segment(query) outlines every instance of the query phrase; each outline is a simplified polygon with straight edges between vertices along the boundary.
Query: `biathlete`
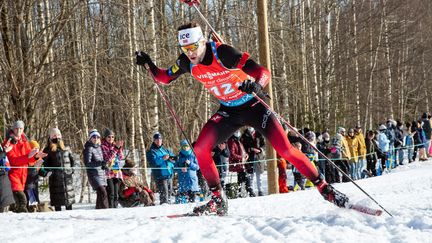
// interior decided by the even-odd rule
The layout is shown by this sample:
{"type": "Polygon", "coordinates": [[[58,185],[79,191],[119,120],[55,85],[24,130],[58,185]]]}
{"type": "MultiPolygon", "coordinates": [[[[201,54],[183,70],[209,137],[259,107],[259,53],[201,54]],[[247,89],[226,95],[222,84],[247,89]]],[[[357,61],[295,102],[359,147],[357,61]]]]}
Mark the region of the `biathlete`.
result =
{"type": "Polygon", "coordinates": [[[208,203],[194,209],[194,214],[212,214],[225,215],[228,210],[227,200],[220,183],[219,174],[211,155],[212,149],[218,144],[226,140],[237,130],[243,126],[249,126],[253,127],[267,138],[279,155],[291,163],[307,178],[315,184],[325,199],[339,206],[343,206],[347,200],[345,196],[328,185],[305,155],[290,144],[282,126],[274,114],[253,97],[252,91],[261,98],[266,99],[262,87],[266,86],[270,79],[270,72],[250,58],[248,53],[239,51],[228,45],[212,41],[207,42],[200,27],[195,22],[178,27],[178,42],[183,53],[179,56],[175,64],[167,69],[160,69],[152,61],[147,53],[140,51],[136,53],[136,64],[141,65],[147,65],[158,83],[167,85],[183,74],[190,73],[195,79],[203,84],[220,102],[220,108],[205,124],[196,141],[194,149],[201,170],[212,192],[212,197],[208,203]]]}

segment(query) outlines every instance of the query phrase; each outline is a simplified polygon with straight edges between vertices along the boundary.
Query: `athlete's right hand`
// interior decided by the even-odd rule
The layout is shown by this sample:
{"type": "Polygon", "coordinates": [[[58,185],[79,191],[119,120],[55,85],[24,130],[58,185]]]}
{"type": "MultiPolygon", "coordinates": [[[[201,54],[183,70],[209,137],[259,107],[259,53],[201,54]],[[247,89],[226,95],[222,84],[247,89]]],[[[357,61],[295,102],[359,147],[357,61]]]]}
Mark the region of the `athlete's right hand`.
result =
{"type": "Polygon", "coordinates": [[[146,53],[142,51],[137,51],[135,52],[136,58],[136,64],[139,65],[143,65],[147,64],[151,62],[151,60],[150,56],[146,53]]]}

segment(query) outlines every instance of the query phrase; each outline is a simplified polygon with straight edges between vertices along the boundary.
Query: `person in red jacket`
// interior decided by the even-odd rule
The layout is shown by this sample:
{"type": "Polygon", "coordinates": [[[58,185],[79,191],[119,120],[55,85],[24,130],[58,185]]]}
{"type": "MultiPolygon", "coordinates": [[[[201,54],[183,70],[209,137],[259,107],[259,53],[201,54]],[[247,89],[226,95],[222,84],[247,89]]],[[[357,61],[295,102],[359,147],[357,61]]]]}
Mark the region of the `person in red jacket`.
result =
{"type": "Polygon", "coordinates": [[[255,62],[248,53],[240,51],[228,45],[217,42],[207,42],[200,26],[195,23],[189,23],[178,27],[178,43],[183,53],[179,56],[174,65],[167,69],[160,69],[154,64],[149,55],[142,51],[136,52],[136,64],[144,66],[150,71],[156,82],[167,85],[183,74],[189,73],[207,89],[220,102],[220,108],[209,120],[204,126],[196,141],[194,149],[201,170],[213,194],[211,200],[206,204],[195,208],[194,213],[198,215],[205,214],[212,214],[225,215],[229,209],[225,194],[222,189],[217,169],[211,155],[212,148],[229,137],[237,130],[243,126],[251,126],[268,139],[276,151],[285,159],[293,164],[304,176],[313,181],[324,198],[342,207],[346,202],[345,197],[328,185],[305,155],[290,144],[279,121],[275,115],[254,97],[254,94],[266,100],[266,95],[262,90],[268,83],[271,77],[269,70],[255,62]],[[338,199],[345,198],[342,202],[338,199]]]}
{"type": "Polygon", "coordinates": [[[28,141],[24,133],[24,121],[19,120],[14,122],[12,128],[8,133],[6,139],[2,144],[5,149],[11,168],[9,172],[9,177],[15,201],[15,206],[13,207],[13,211],[18,212],[27,212],[27,200],[24,191],[26,183],[28,169],[28,165],[33,165],[38,159],[43,158],[47,155],[37,148],[32,149],[31,145],[28,141]]]}
{"type": "Polygon", "coordinates": [[[237,173],[237,181],[241,189],[243,183],[245,186],[245,188],[251,197],[255,196],[252,186],[251,181],[251,175],[246,171],[250,170],[253,165],[249,163],[248,164],[244,163],[248,160],[248,154],[247,154],[243,144],[240,140],[241,133],[240,131],[236,131],[233,136],[230,137],[228,141],[228,147],[230,152],[229,163],[229,171],[237,173]]]}

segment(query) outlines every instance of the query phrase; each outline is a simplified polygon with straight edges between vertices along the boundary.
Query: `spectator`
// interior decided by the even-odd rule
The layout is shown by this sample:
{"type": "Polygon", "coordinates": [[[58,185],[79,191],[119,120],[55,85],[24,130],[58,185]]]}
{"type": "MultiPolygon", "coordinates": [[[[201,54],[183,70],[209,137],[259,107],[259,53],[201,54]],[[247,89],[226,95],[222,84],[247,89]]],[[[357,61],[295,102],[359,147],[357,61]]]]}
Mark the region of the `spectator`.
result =
{"type": "MultiPolygon", "coordinates": [[[[29,165],[28,167],[26,183],[25,187],[25,191],[27,202],[27,208],[28,212],[37,212],[38,208],[38,204],[40,203],[39,194],[39,172],[41,168],[43,161],[40,157],[34,164],[35,165],[29,165]]],[[[34,140],[32,140],[28,143],[30,143],[32,149],[40,149],[39,143],[34,140]]]]}
{"type": "Polygon", "coordinates": [[[387,128],[385,125],[381,124],[379,127],[379,131],[377,139],[378,145],[378,147],[381,152],[380,154],[379,152],[379,158],[381,161],[381,166],[382,170],[380,171],[384,172],[386,169],[386,162],[388,157],[389,151],[389,147],[390,141],[387,136],[386,134],[387,128]]]}
{"type": "Polygon", "coordinates": [[[107,193],[106,189],[107,183],[105,172],[106,164],[103,158],[103,154],[101,146],[100,133],[96,129],[92,129],[89,134],[89,140],[85,143],[84,148],[84,163],[87,169],[87,174],[89,182],[92,187],[97,193],[96,205],[96,209],[104,209],[109,207],[107,193]]]}
{"type": "Polygon", "coordinates": [[[425,150],[426,142],[427,142],[426,139],[425,133],[422,127],[422,123],[421,121],[417,121],[415,125],[415,131],[414,138],[415,144],[418,149],[419,153],[419,161],[426,161],[427,159],[426,148],[425,150]]]}
{"type": "Polygon", "coordinates": [[[412,128],[412,124],[410,122],[406,122],[405,127],[406,125],[406,134],[404,140],[404,146],[406,147],[407,151],[408,163],[410,163],[413,161],[414,143],[412,128]]]}
{"type": "MultiPolygon", "coordinates": [[[[335,165],[339,167],[345,174],[349,174],[349,170],[348,161],[351,156],[350,153],[349,147],[345,138],[345,128],[341,127],[339,127],[337,132],[335,136],[333,137],[332,142],[331,141],[332,145],[331,151],[332,155],[331,157],[335,160],[335,165]]],[[[334,172],[336,180],[336,182],[348,182],[349,180],[346,176],[342,176],[342,181],[338,170],[335,167],[335,172],[334,172]]]]}
{"type": "Polygon", "coordinates": [[[375,135],[374,131],[370,130],[369,130],[367,134],[367,137],[365,142],[366,144],[367,157],[366,155],[367,163],[366,171],[367,170],[369,175],[375,176],[377,175],[376,168],[377,157],[380,152],[378,146],[378,145],[375,139],[375,135]]]}
{"type": "Polygon", "coordinates": [[[187,140],[182,140],[180,144],[181,148],[176,163],[175,162],[176,171],[178,174],[178,198],[187,198],[188,202],[195,202],[195,197],[196,193],[200,191],[198,184],[198,178],[196,172],[199,169],[197,160],[187,140]]]}
{"type": "MultiPolygon", "coordinates": [[[[425,148],[426,153],[429,153],[429,149],[431,138],[432,130],[431,126],[430,115],[426,112],[422,114],[421,120],[422,124],[422,128],[424,132],[425,148]]],[[[426,155],[429,157],[432,155],[428,154],[426,155]]]]}
{"type": "Polygon", "coordinates": [[[134,207],[142,204],[145,206],[155,206],[155,200],[154,193],[140,181],[138,176],[133,172],[133,168],[135,167],[135,163],[130,159],[126,159],[125,163],[122,169],[123,180],[121,181],[119,191],[119,202],[122,207],[134,207]]]}
{"type": "Polygon", "coordinates": [[[75,197],[73,181],[74,168],[78,161],[77,162],[69,147],[65,147],[60,130],[57,128],[53,128],[49,130],[49,137],[46,145],[43,151],[48,154],[44,161],[44,166],[48,167],[51,172],[49,179],[50,205],[54,207],[55,211],[61,211],[61,207],[65,206],[66,210],[72,210],[72,206],[75,202],[75,197]]]}
{"type": "MultiPolygon", "coordinates": [[[[264,171],[265,163],[264,158],[265,160],[265,140],[263,136],[252,127],[248,127],[244,132],[241,138],[241,141],[248,155],[248,160],[250,168],[248,172],[249,176],[251,179],[251,185],[253,182],[253,173],[256,177],[257,188],[259,197],[264,195],[262,189],[261,175],[264,171]]],[[[252,194],[255,195],[255,193],[252,194]]]]}
{"type": "Polygon", "coordinates": [[[103,137],[101,147],[102,148],[103,156],[104,161],[108,168],[105,170],[107,178],[107,188],[108,202],[109,208],[117,208],[118,206],[119,187],[122,179],[122,173],[119,167],[119,162],[124,158],[122,150],[123,150],[123,141],[115,142],[115,136],[114,132],[107,128],[104,130],[103,137]]]}
{"type": "Polygon", "coordinates": [[[365,140],[361,126],[357,125],[354,131],[356,137],[359,143],[359,149],[358,151],[359,153],[357,169],[357,175],[358,179],[360,179],[365,178],[368,173],[366,167],[367,169],[367,165],[366,156],[367,152],[365,140]]]}
{"type": "Polygon", "coordinates": [[[237,181],[239,185],[239,189],[241,192],[242,185],[245,185],[246,190],[251,197],[255,196],[252,187],[251,183],[250,178],[247,173],[247,169],[245,163],[247,161],[248,157],[243,145],[240,140],[241,133],[238,129],[228,140],[228,147],[230,152],[229,165],[230,163],[229,170],[237,173],[237,181]]]}
{"type": "MultiPolygon", "coordinates": [[[[299,188],[302,190],[306,189],[305,188],[305,179],[304,177],[298,170],[295,166],[292,166],[292,171],[294,179],[293,191],[294,190],[295,192],[299,188]]],[[[299,141],[298,141],[293,144],[294,148],[299,149],[297,150],[302,151],[302,143],[299,141]]]]}
{"type": "Polygon", "coordinates": [[[387,129],[385,132],[386,135],[389,141],[389,148],[387,160],[388,160],[387,166],[388,170],[390,170],[395,167],[396,162],[395,149],[395,142],[396,138],[395,137],[396,121],[392,120],[394,119],[389,119],[386,124],[387,128],[387,129]]]}
{"type": "Polygon", "coordinates": [[[289,191],[287,184],[287,171],[286,173],[287,167],[287,163],[285,159],[281,158],[278,156],[277,164],[278,168],[278,175],[279,193],[288,193],[289,191]]]}
{"type": "Polygon", "coordinates": [[[398,120],[396,123],[397,125],[394,130],[395,134],[395,144],[394,142],[395,150],[395,154],[397,158],[397,162],[395,159],[395,164],[396,168],[398,165],[403,165],[404,155],[403,145],[404,133],[403,128],[403,124],[402,122],[398,120]]]}
{"type": "Polygon", "coordinates": [[[11,130],[7,134],[6,139],[3,143],[3,148],[7,151],[7,156],[11,166],[11,168],[8,175],[10,180],[15,202],[12,212],[27,212],[27,200],[24,192],[27,176],[28,165],[33,165],[37,160],[46,156],[46,154],[36,148],[33,150],[24,133],[24,121],[19,120],[14,122],[11,130]]]}
{"type": "Polygon", "coordinates": [[[221,184],[222,188],[225,188],[225,182],[228,171],[229,161],[230,152],[229,150],[226,142],[222,142],[217,145],[213,150],[213,156],[212,154],[213,160],[214,160],[218,170],[221,181],[221,184]]]}
{"type": "Polygon", "coordinates": [[[173,168],[175,162],[175,158],[174,154],[163,145],[163,141],[161,133],[155,133],[153,137],[153,142],[150,148],[147,152],[147,159],[149,163],[152,168],[152,175],[156,182],[156,186],[158,190],[160,199],[160,204],[168,204],[172,201],[170,199],[172,187],[173,168]]]}
{"type": "MultiPolygon", "coordinates": [[[[330,169],[334,170],[334,168],[329,165],[327,167],[327,163],[325,159],[320,154],[319,156],[318,165],[319,171],[326,179],[327,182],[332,183],[335,181],[334,177],[334,173],[329,173],[330,169]]],[[[324,132],[319,138],[317,145],[317,149],[325,155],[325,156],[330,157],[330,152],[331,154],[330,147],[330,136],[328,132],[324,132]]]]}
{"type": "MultiPolygon", "coordinates": [[[[10,172],[10,166],[6,153],[10,151],[4,150],[2,146],[0,146],[0,213],[7,212],[10,205],[15,203],[10,181],[8,175],[9,170],[10,172]]],[[[9,145],[8,149],[12,149],[11,145],[10,147],[9,145]]]]}
{"type": "MultiPolygon", "coordinates": [[[[312,131],[309,130],[305,135],[305,137],[309,143],[308,143],[305,142],[302,148],[304,145],[305,149],[302,149],[313,165],[314,167],[318,167],[316,166],[318,158],[318,154],[313,147],[314,145],[315,147],[317,142],[316,139],[316,134],[312,131]]],[[[307,179],[305,185],[306,188],[314,187],[314,185],[311,181],[307,179]]]]}

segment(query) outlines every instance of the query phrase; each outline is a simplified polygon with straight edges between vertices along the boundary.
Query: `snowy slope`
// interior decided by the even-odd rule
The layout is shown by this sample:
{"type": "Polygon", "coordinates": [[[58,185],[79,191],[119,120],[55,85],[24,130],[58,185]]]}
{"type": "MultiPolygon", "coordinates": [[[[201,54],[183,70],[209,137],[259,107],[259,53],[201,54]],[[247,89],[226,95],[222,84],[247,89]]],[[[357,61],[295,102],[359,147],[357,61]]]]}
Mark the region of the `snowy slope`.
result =
{"type": "MultiPolygon", "coordinates": [[[[384,213],[379,217],[364,215],[351,210],[340,209],[323,200],[315,189],[292,193],[254,198],[236,199],[229,201],[229,217],[198,217],[171,219],[164,218],[150,219],[150,217],[190,211],[194,205],[166,205],[153,207],[124,209],[90,210],[88,205],[77,205],[78,210],[47,213],[25,214],[0,214],[0,242],[47,242],[59,240],[61,242],[432,242],[432,162],[418,162],[400,167],[388,175],[357,181],[361,186],[395,217],[391,217],[384,213]]],[[[353,202],[360,202],[375,208],[378,208],[351,183],[334,185],[335,187],[348,195],[353,202]]]]}

